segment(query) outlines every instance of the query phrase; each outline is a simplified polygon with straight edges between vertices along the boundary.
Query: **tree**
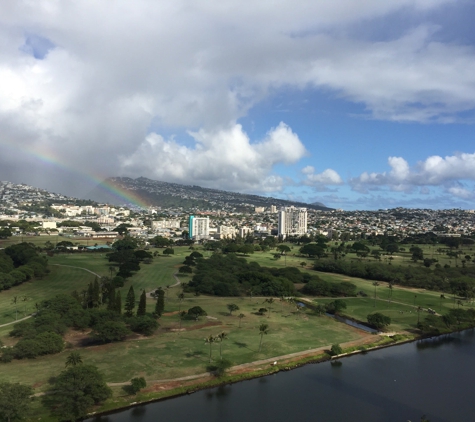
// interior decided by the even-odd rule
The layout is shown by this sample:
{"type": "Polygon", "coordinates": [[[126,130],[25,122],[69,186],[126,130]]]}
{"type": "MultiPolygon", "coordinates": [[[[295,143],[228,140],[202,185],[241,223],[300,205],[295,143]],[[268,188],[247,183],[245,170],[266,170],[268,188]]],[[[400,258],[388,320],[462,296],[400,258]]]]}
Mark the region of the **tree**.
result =
{"type": "Polygon", "coordinates": [[[207,314],[200,306],[196,306],[191,308],[187,312],[189,316],[195,319],[195,321],[198,321],[199,317],[202,316],[206,316],[207,314]]]}
{"type": "Polygon", "coordinates": [[[392,255],[394,253],[399,251],[399,246],[395,243],[389,243],[386,247],[386,251],[390,253],[392,255]]]}
{"type": "Polygon", "coordinates": [[[51,379],[50,384],[51,386],[43,398],[43,402],[47,408],[49,408],[53,416],[57,417],[61,420],[76,421],[86,416],[92,406],[100,403],[111,397],[112,392],[104,380],[102,375],[95,366],[89,365],[72,366],[61,372],[58,376],[51,379]]]}
{"type": "Polygon", "coordinates": [[[139,303],[137,311],[137,316],[144,316],[146,313],[146,294],[145,290],[143,290],[139,300],[139,303]]]}
{"type": "Polygon", "coordinates": [[[66,360],[65,366],[67,367],[70,366],[76,366],[80,364],[82,364],[82,358],[79,352],[77,351],[72,351],[68,356],[66,360]]]}
{"type": "Polygon", "coordinates": [[[346,302],[342,300],[336,299],[337,300],[331,302],[327,304],[326,309],[327,307],[327,312],[334,314],[338,314],[339,313],[343,310],[347,308],[347,306],[346,302]]]}
{"type": "Polygon", "coordinates": [[[9,422],[22,419],[29,414],[31,400],[30,396],[34,393],[31,387],[15,383],[2,382],[0,385],[0,420],[5,420],[9,422]]]}
{"type": "Polygon", "coordinates": [[[98,307],[100,304],[101,303],[100,298],[100,288],[99,283],[97,278],[96,276],[92,289],[92,307],[98,307]]]}
{"type": "Polygon", "coordinates": [[[375,281],[372,283],[374,287],[374,300],[373,307],[377,306],[376,305],[376,290],[380,283],[377,281],[375,281]]]}
{"type": "Polygon", "coordinates": [[[174,249],[172,248],[166,248],[163,252],[164,255],[170,255],[174,254],[174,249]]]}
{"type": "Polygon", "coordinates": [[[315,312],[320,316],[324,314],[326,311],[326,309],[324,305],[322,304],[318,304],[315,308],[315,312]]]}
{"type": "Polygon", "coordinates": [[[245,315],[242,313],[238,315],[239,321],[239,328],[241,328],[241,322],[243,317],[244,319],[245,315]]]}
{"type": "Polygon", "coordinates": [[[120,321],[116,321],[106,320],[95,325],[93,329],[92,335],[95,339],[105,343],[116,341],[123,341],[129,332],[129,331],[124,322],[120,321]]]}
{"type": "Polygon", "coordinates": [[[213,364],[211,364],[207,366],[207,370],[214,373],[217,377],[220,377],[224,375],[227,369],[228,369],[232,366],[232,362],[227,359],[221,359],[221,360],[213,364]]]}
{"type": "Polygon", "coordinates": [[[150,242],[155,245],[155,247],[159,248],[163,248],[173,243],[174,242],[170,239],[166,238],[162,236],[155,236],[150,242]]]}
{"type": "Polygon", "coordinates": [[[133,316],[133,310],[135,307],[135,295],[134,290],[132,285],[129,289],[126,299],[125,306],[125,311],[126,309],[125,315],[129,317],[133,316]]]}
{"type": "Polygon", "coordinates": [[[283,255],[291,251],[290,247],[282,244],[277,246],[277,248],[280,252],[282,256],[283,255]]]}
{"type": "Polygon", "coordinates": [[[223,341],[228,339],[228,337],[227,333],[223,332],[221,332],[221,333],[217,335],[217,340],[219,341],[220,345],[220,350],[219,348],[220,356],[220,360],[222,360],[222,343],[223,341]]]}
{"type": "Polygon", "coordinates": [[[179,303],[179,313],[181,310],[181,304],[185,298],[185,296],[183,292],[181,292],[177,294],[178,299],[179,303]]]}
{"type": "Polygon", "coordinates": [[[205,337],[205,342],[207,345],[208,343],[210,347],[209,356],[209,363],[211,363],[212,353],[212,344],[217,341],[217,337],[213,336],[214,335],[209,335],[206,339],[205,337]]]}
{"type": "Polygon", "coordinates": [[[410,251],[412,254],[412,255],[411,259],[415,262],[418,260],[424,260],[423,251],[420,247],[414,246],[413,245],[410,249],[410,251]]]}
{"type": "Polygon", "coordinates": [[[185,311],[180,311],[179,313],[180,323],[179,321],[179,326],[180,330],[182,326],[182,322],[184,318],[187,314],[187,312],[185,311]]]}
{"type": "Polygon", "coordinates": [[[306,255],[310,257],[315,257],[315,256],[319,258],[323,257],[325,254],[325,248],[318,244],[312,243],[308,244],[307,244],[300,248],[300,253],[306,255]]]}
{"type": "Polygon", "coordinates": [[[128,385],[126,391],[132,394],[136,394],[142,389],[146,387],[146,382],[144,378],[142,377],[136,377],[131,380],[131,383],[129,387],[128,385]]]}
{"type": "Polygon", "coordinates": [[[275,301],[274,298],[269,298],[265,299],[265,302],[269,304],[269,309],[268,318],[270,317],[271,309],[272,311],[272,306],[271,306],[274,302],[275,301]]]}
{"type": "Polygon", "coordinates": [[[164,309],[164,300],[165,294],[162,288],[155,290],[156,297],[156,301],[154,313],[155,317],[159,318],[162,314],[164,309]]]}
{"type": "Polygon", "coordinates": [[[380,330],[385,328],[391,324],[391,318],[385,315],[378,312],[374,313],[367,316],[367,320],[369,324],[373,326],[377,329],[380,330]]]}
{"type": "Polygon", "coordinates": [[[330,352],[332,356],[336,356],[342,354],[343,351],[340,345],[338,344],[333,344],[331,347],[331,348],[330,352]]]}
{"type": "Polygon", "coordinates": [[[193,270],[191,266],[187,265],[182,265],[178,270],[179,273],[184,274],[192,274],[193,270]]]}
{"type": "Polygon", "coordinates": [[[111,287],[108,292],[108,300],[107,309],[110,310],[115,310],[116,304],[116,298],[115,289],[112,287],[111,287]]]}
{"type": "Polygon", "coordinates": [[[15,320],[19,319],[17,317],[18,312],[17,307],[17,305],[19,300],[18,296],[14,296],[11,301],[14,305],[15,307],[15,311],[16,313],[15,320]]]}
{"type": "Polygon", "coordinates": [[[12,236],[12,233],[10,229],[8,228],[4,228],[0,229],[0,239],[5,239],[12,236]]]}
{"type": "Polygon", "coordinates": [[[119,289],[115,297],[115,304],[114,308],[115,312],[116,312],[120,315],[122,311],[121,293],[119,289]]]}
{"type": "Polygon", "coordinates": [[[154,318],[147,315],[133,317],[129,320],[130,328],[132,331],[140,333],[146,336],[149,336],[153,334],[159,326],[158,322],[154,318]]]}
{"type": "Polygon", "coordinates": [[[231,316],[232,314],[232,312],[237,311],[239,310],[239,306],[233,303],[229,304],[228,303],[227,307],[229,311],[229,315],[231,316]]]}
{"type": "Polygon", "coordinates": [[[262,323],[259,327],[259,331],[260,339],[259,348],[258,352],[262,351],[261,350],[263,335],[267,335],[269,330],[269,328],[268,324],[262,323]]]}

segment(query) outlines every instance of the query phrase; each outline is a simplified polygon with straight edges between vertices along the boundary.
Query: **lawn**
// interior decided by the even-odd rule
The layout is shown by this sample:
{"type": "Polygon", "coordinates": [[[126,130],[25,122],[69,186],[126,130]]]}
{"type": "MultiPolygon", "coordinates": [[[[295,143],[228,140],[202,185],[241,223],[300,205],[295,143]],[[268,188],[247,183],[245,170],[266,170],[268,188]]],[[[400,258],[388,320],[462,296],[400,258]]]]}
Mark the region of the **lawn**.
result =
{"type": "MultiPolygon", "coordinates": [[[[227,298],[187,295],[184,301],[179,301],[180,286],[167,288],[176,282],[174,275],[190,250],[184,247],[175,249],[175,255],[166,257],[158,250],[161,256],[155,258],[151,264],[141,264],[142,269],[125,283],[122,292],[123,299],[130,285],[134,284],[137,300],[140,289],[150,291],[160,286],[166,288],[165,315],[160,319],[160,329],[150,338],[133,335],[125,342],[98,345],[80,348],[83,361],[97,365],[105,375],[108,382],[124,382],[135,376],[144,376],[148,381],[166,379],[204,372],[209,360],[209,347],[204,340],[208,335],[216,335],[224,330],[230,338],[222,343],[223,356],[238,364],[358,339],[365,334],[325,316],[317,316],[307,309],[298,314],[294,305],[276,299],[269,315],[261,316],[255,314],[260,307],[268,307],[263,298],[227,298]],[[180,321],[177,311],[190,308],[198,305],[207,311],[208,317],[201,317],[200,321],[184,320],[182,324],[183,331],[179,331],[180,321]],[[262,323],[269,324],[269,333],[263,337],[262,351],[258,352],[260,336],[258,327],[262,323]],[[230,317],[226,306],[233,302],[241,308],[230,317]],[[238,316],[241,312],[244,316],[240,328],[238,316]]],[[[282,267],[291,265],[300,267],[302,260],[310,263],[303,270],[330,281],[350,281],[368,296],[348,299],[345,314],[365,322],[368,313],[380,311],[391,317],[393,322],[389,329],[400,330],[412,330],[417,322],[417,306],[446,310],[454,306],[451,298],[440,300],[440,293],[427,291],[394,287],[391,302],[387,302],[389,290],[385,282],[376,287],[376,301],[374,295],[375,289],[371,281],[347,277],[335,274],[317,273],[310,269],[311,261],[297,257],[275,260],[270,252],[253,254],[249,259],[265,266],[282,267]]],[[[69,265],[73,267],[51,265],[51,274],[43,280],[34,281],[0,293],[0,323],[15,320],[15,308],[11,302],[14,296],[30,298],[27,302],[20,301],[18,308],[18,318],[32,311],[36,302],[58,294],[84,289],[95,277],[86,271],[72,267],[87,268],[104,276],[110,274],[108,260],[100,254],[92,253],[59,255],[50,258],[50,264],[69,265]]],[[[47,379],[62,370],[66,357],[70,350],[77,348],[81,339],[86,337],[86,333],[71,331],[66,339],[70,346],[61,354],[43,357],[33,360],[15,361],[1,366],[4,380],[31,383],[40,391],[45,388],[47,379]]],[[[0,329],[0,339],[7,344],[12,344],[12,339],[8,337],[9,326],[0,329]]],[[[219,359],[219,344],[212,344],[212,359],[219,359]]],[[[147,299],[148,311],[153,311],[154,299],[147,299]]],[[[324,303],[334,299],[317,297],[314,301],[324,303]]],[[[179,277],[184,282],[190,277],[179,277]]]]}
{"type": "Polygon", "coordinates": [[[14,321],[32,313],[36,310],[35,304],[61,293],[70,294],[74,289],[81,290],[86,288],[88,283],[94,280],[94,276],[87,272],[79,269],[67,267],[50,266],[51,272],[46,277],[32,281],[26,282],[18,286],[0,292],[0,325],[14,321]],[[13,303],[15,296],[17,299],[17,306],[13,303]]]}
{"type": "MultiPolygon", "coordinates": [[[[225,331],[229,337],[222,345],[223,356],[229,359],[235,364],[239,364],[323,346],[355,340],[363,336],[361,332],[324,316],[315,316],[310,311],[297,315],[295,307],[285,303],[276,302],[269,316],[259,316],[254,313],[261,307],[263,298],[243,298],[187,297],[181,303],[176,296],[179,288],[171,288],[166,303],[165,311],[172,314],[164,315],[160,320],[161,326],[155,335],[148,338],[136,336],[129,341],[81,348],[81,354],[84,361],[96,365],[105,374],[107,382],[124,382],[135,376],[143,376],[148,380],[166,379],[204,372],[209,361],[209,345],[205,344],[204,338],[225,331]],[[198,305],[208,313],[208,317],[201,317],[200,321],[186,320],[182,325],[185,331],[170,331],[179,328],[179,318],[175,312],[180,307],[186,309],[198,305]],[[260,336],[258,327],[262,323],[269,324],[269,333],[263,337],[262,351],[258,352],[260,336]],[[226,306],[232,302],[239,306],[239,311],[230,316],[226,306]],[[245,314],[239,329],[239,313],[245,314]]],[[[4,379],[13,382],[26,382],[34,385],[40,392],[46,385],[46,380],[63,369],[66,357],[71,348],[60,354],[38,358],[34,360],[15,361],[1,366],[4,379]]],[[[213,360],[219,359],[219,344],[212,344],[213,360]]],[[[151,311],[154,303],[150,298],[148,306],[151,311]]],[[[76,337],[82,333],[72,332],[76,337]]]]}

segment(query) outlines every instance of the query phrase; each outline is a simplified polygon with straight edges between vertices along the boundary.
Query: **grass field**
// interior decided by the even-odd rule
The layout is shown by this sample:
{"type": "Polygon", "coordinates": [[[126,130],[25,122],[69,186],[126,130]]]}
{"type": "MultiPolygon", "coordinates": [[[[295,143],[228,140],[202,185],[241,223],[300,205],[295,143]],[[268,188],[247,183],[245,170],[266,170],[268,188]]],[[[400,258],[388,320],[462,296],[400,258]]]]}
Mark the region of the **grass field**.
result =
{"type": "MultiPolygon", "coordinates": [[[[160,329],[150,338],[133,335],[128,341],[80,348],[83,361],[97,365],[105,375],[108,382],[124,382],[135,376],[143,376],[148,380],[166,379],[204,372],[209,360],[209,345],[205,344],[204,338],[225,331],[229,337],[222,345],[223,355],[235,364],[239,364],[323,346],[356,340],[365,334],[325,316],[319,317],[307,309],[297,314],[294,306],[278,300],[274,303],[269,317],[256,315],[256,311],[263,306],[263,298],[224,298],[186,295],[185,301],[179,302],[177,295],[182,289],[177,286],[166,290],[165,314],[160,320],[160,329]],[[196,305],[200,306],[209,314],[198,322],[187,320],[182,322],[183,331],[176,331],[180,326],[177,310],[186,309],[196,305]],[[269,334],[264,336],[262,350],[258,352],[260,336],[258,328],[261,323],[269,324],[269,334]],[[236,303],[241,309],[230,316],[227,309],[229,303],[236,303]],[[237,315],[242,312],[245,316],[240,329],[237,315]]],[[[295,266],[330,281],[350,281],[369,296],[345,299],[348,306],[344,313],[363,322],[372,311],[380,311],[391,317],[393,322],[389,330],[411,331],[417,322],[417,306],[446,310],[454,306],[451,298],[440,300],[440,293],[411,289],[393,288],[392,299],[389,303],[387,283],[382,283],[376,289],[375,301],[373,282],[334,274],[317,273],[310,269],[313,261],[291,256],[275,260],[270,252],[253,254],[249,259],[262,265],[276,267],[295,266]],[[303,261],[308,264],[303,268],[299,264],[303,261]]],[[[109,275],[109,262],[100,254],[86,253],[82,254],[59,255],[49,258],[50,265],[51,273],[47,278],[24,284],[0,293],[0,324],[15,320],[15,308],[11,301],[14,296],[30,298],[27,302],[20,301],[18,308],[18,318],[32,311],[35,303],[59,293],[69,293],[73,290],[82,290],[95,276],[76,267],[86,268],[101,275],[109,275]]],[[[70,350],[78,348],[81,340],[88,334],[71,330],[66,339],[70,346],[62,353],[33,360],[14,361],[2,366],[2,378],[8,381],[29,383],[39,391],[45,389],[48,378],[57,374],[64,368],[64,361],[70,350]]],[[[184,247],[175,249],[175,255],[168,257],[156,257],[151,264],[141,264],[142,269],[125,283],[122,292],[123,299],[132,283],[137,294],[142,289],[149,291],[161,286],[172,286],[176,281],[173,276],[190,250],[184,247]]],[[[0,328],[0,339],[7,344],[13,344],[13,339],[8,337],[9,327],[0,328]]],[[[219,358],[219,345],[212,345],[213,359],[219,358]]],[[[317,302],[324,303],[334,299],[310,298],[317,302]]],[[[154,301],[149,299],[147,304],[149,311],[153,309],[154,301]]],[[[183,276],[182,281],[190,279],[183,276]]]]}
{"type": "Polygon", "coordinates": [[[35,304],[61,293],[69,294],[75,289],[85,289],[88,283],[94,280],[94,276],[91,274],[82,270],[74,268],[50,266],[51,273],[42,279],[26,282],[18,286],[0,292],[0,325],[14,321],[17,315],[19,319],[35,311],[35,304]],[[14,297],[18,298],[16,307],[13,302],[14,297]]]}
{"type": "MultiPolygon", "coordinates": [[[[255,315],[256,311],[262,306],[262,298],[233,298],[187,297],[181,304],[182,310],[198,305],[207,311],[209,317],[201,317],[199,322],[184,320],[182,326],[186,331],[169,331],[179,328],[179,317],[172,313],[181,306],[176,296],[179,288],[172,288],[169,292],[165,310],[173,314],[163,316],[160,320],[161,327],[155,335],[149,338],[137,336],[130,341],[82,348],[81,353],[84,361],[97,365],[105,375],[108,382],[123,382],[135,376],[143,376],[149,380],[166,379],[204,372],[209,360],[209,345],[205,344],[204,337],[225,331],[229,337],[222,345],[223,356],[229,359],[235,364],[239,364],[327,345],[355,340],[362,337],[362,333],[327,317],[320,317],[305,312],[298,316],[294,307],[287,304],[275,303],[269,317],[255,315]],[[262,350],[258,352],[260,336],[258,327],[262,323],[268,324],[270,329],[269,334],[264,336],[262,350]],[[241,310],[230,316],[226,305],[232,302],[237,304],[241,310]],[[239,329],[239,319],[237,315],[242,312],[245,316],[239,329]]],[[[40,390],[44,387],[47,379],[56,374],[64,367],[64,361],[70,350],[66,350],[61,354],[38,358],[34,360],[14,361],[6,365],[2,365],[2,376],[9,381],[28,382],[40,390]]],[[[212,344],[213,359],[219,359],[219,344],[212,344]]],[[[75,332],[67,338],[73,343],[85,334],[75,332]]],[[[149,300],[148,306],[152,309],[153,301],[149,300]]]]}
{"type": "MultiPolygon", "coordinates": [[[[89,282],[94,281],[96,276],[80,268],[85,268],[104,277],[110,275],[110,265],[104,254],[94,253],[83,253],[79,254],[60,254],[48,258],[50,274],[43,279],[24,283],[9,290],[0,292],[0,325],[14,321],[23,317],[35,311],[35,304],[61,293],[69,294],[74,290],[80,291],[86,288],[89,282]],[[14,306],[13,299],[16,295],[18,304],[14,306]]],[[[176,283],[173,275],[177,270],[186,255],[190,252],[188,248],[175,248],[176,255],[169,257],[161,256],[154,259],[152,264],[141,264],[141,270],[128,280],[124,287],[123,298],[132,283],[136,291],[144,290],[148,291],[176,283]]]]}

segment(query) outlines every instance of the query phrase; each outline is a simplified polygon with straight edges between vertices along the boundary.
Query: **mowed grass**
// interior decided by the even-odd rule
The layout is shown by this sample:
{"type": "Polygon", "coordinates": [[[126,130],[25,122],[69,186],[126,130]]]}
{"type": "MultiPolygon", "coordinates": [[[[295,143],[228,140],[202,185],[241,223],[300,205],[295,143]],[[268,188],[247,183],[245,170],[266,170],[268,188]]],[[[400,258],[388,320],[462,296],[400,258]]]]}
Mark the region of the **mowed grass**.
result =
{"type": "MultiPolygon", "coordinates": [[[[421,289],[405,288],[395,285],[391,292],[386,282],[380,281],[378,286],[374,286],[372,281],[331,273],[324,273],[311,270],[312,260],[304,260],[300,257],[288,256],[286,264],[283,258],[275,260],[272,252],[255,253],[247,259],[257,262],[263,266],[279,267],[290,266],[298,267],[303,271],[319,276],[323,280],[334,282],[348,281],[356,285],[359,292],[363,292],[368,297],[344,298],[347,308],[344,314],[364,322],[367,320],[367,315],[374,312],[380,312],[391,317],[392,323],[388,330],[401,331],[412,331],[416,328],[418,320],[422,320],[428,315],[427,308],[434,309],[438,314],[443,314],[457,306],[456,301],[463,298],[456,297],[454,302],[453,296],[446,293],[421,289]],[[417,310],[421,306],[424,310],[418,315],[417,310]],[[307,262],[308,266],[302,267],[300,262],[307,262]]],[[[335,299],[333,298],[319,298],[315,300],[324,304],[335,299]]],[[[473,307],[473,302],[464,301],[464,308],[473,307]]]]}
{"type": "MultiPolygon", "coordinates": [[[[36,309],[35,304],[59,294],[71,294],[74,290],[81,291],[87,288],[88,283],[94,281],[95,275],[81,269],[85,268],[102,276],[110,276],[110,265],[105,254],[97,253],[82,253],[80,254],[59,254],[48,258],[50,273],[42,279],[33,280],[0,292],[0,325],[15,321],[33,313],[36,309]],[[17,306],[13,302],[13,298],[17,296],[17,306]]],[[[173,276],[178,270],[186,255],[191,252],[187,247],[175,248],[176,255],[170,257],[162,256],[154,258],[152,264],[141,264],[141,270],[128,279],[123,289],[122,294],[124,298],[131,284],[137,292],[145,288],[147,292],[157,288],[175,284],[176,280],[173,276]]],[[[190,279],[184,276],[185,281],[190,279]]],[[[161,254],[162,250],[156,250],[161,254]]]]}
{"type": "MultiPolygon", "coordinates": [[[[247,298],[187,297],[182,303],[176,298],[177,288],[171,288],[164,309],[173,315],[164,315],[160,320],[161,328],[150,338],[142,337],[122,342],[79,348],[84,361],[96,365],[105,375],[107,382],[124,382],[136,376],[143,376],[149,381],[173,378],[205,372],[209,361],[209,345],[205,343],[204,338],[225,331],[229,338],[222,343],[222,355],[236,364],[240,364],[323,346],[355,340],[362,337],[363,333],[324,316],[317,316],[308,311],[298,315],[294,306],[276,301],[269,316],[259,316],[254,313],[262,306],[263,298],[255,298],[251,301],[247,298]],[[179,309],[188,309],[197,304],[207,311],[208,317],[201,317],[199,321],[187,320],[182,322],[183,331],[170,331],[178,329],[180,324],[178,315],[173,312],[179,309]],[[260,342],[259,327],[261,323],[269,324],[269,333],[264,335],[261,352],[258,351],[260,342]],[[230,303],[236,303],[240,309],[230,316],[226,306],[230,303]],[[239,312],[244,314],[239,328],[239,312]]],[[[59,354],[30,360],[14,361],[1,367],[3,378],[11,382],[26,382],[41,391],[46,387],[48,378],[57,374],[64,368],[64,362],[71,348],[59,354]]],[[[215,343],[212,347],[212,358],[214,362],[219,359],[219,344],[215,343]]],[[[148,309],[153,310],[154,300],[148,300],[148,309]]],[[[73,332],[76,336],[82,333],[73,332]]]]}
{"type": "MultiPolygon", "coordinates": [[[[149,381],[174,378],[204,372],[209,360],[209,345],[205,344],[204,338],[225,331],[229,338],[222,343],[223,356],[238,364],[358,339],[367,334],[325,316],[317,316],[307,309],[298,314],[294,306],[276,299],[269,316],[257,316],[256,311],[262,307],[268,307],[263,298],[226,298],[186,295],[186,299],[181,303],[176,295],[181,292],[180,286],[166,289],[166,313],[160,320],[160,329],[150,338],[134,335],[124,342],[82,347],[77,346],[79,340],[88,334],[72,330],[66,338],[70,345],[65,351],[57,355],[43,357],[33,360],[14,361],[2,366],[2,375],[7,381],[28,383],[41,391],[46,387],[48,378],[57,374],[64,368],[64,362],[70,350],[78,348],[85,362],[96,364],[105,375],[108,382],[124,382],[136,376],[143,376],[149,381]],[[185,310],[197,305],[202,306],[210,318],[201,317],[199,322],[188,320],[181,321],[184,331],[175,331],[181,326],[177,310],[185,310]],[[259,353],[259,325],[262,323],[269,324],[269,334],[264,335],[262,349],[259,353]],[[230,303],[236,303],[240,309],[230,316],[226,306],[230,303]],[[245,314],[239,329],[239,313],[245,314]]],[[[247,259],[258,262],[263,266],[282,267],[292,265],[331,281],[350,281],[357,285],[358,290],[367,293],[367,297],[345,299],[348,306],[344,313],[364,322],[368,313],[379,311],[391,316],[393,323],[389,329],[405,331],[413,329],[417,321],[417,306],[447,309],[453,306],[451,298],[440,300],[440,293],[393,287],[392,303],[387,302],[388,283],[381,283],[376,290],[376,303],[374,299],[374,287],[370,281],[333,274],[319,273],[311,270],[312,261],[297,257],[275,260],[269,252],[254,254],[247,259]],[[303,269],[299,264],[304,260],[309,264],[303,269]]],[[[94,279],[93,275],[80,269],[51,265],[51,274],[43,280],[27,283],[0,294],[0,305],[3,313],[4,305],[9,305],[9,323],[12,319],[11,295],[23,295],[33,298],[25,304],[31,307],[35,302],[55,295],[83,289],[94,279]]],[[[184,247],[175,249],[175,255],[155,257],[152,264],[141,264],[141,270],[130,279],[122,289],[123,301],[130,285],[134,285],[137,301],[141,288],[150,291],[160,286],[165,287],[175,284],[174,275],[190,250],[184,247]]],[[[58,255],[49,259],[51,263],[87,268],[102,275],[109,275],[110,264],[105,257],[95,252],[71,255],[58,255]]],[[[12,339],[7,336],[12,326],[0,328],[0,338],[7,344],[12,344],[12,339]]],[[[214,360],[219,359],[219,344],[212,344],[212,356],[214,360]]],[[[147,299],[147,311],[153,311],[154,300],[147,299]]],[[[317,302],[329,302],[332,298],[316,298],[317,302]]],[[[180,280],[186,281],[190,278],[180,276],[180,280]]]]}
{"type": "Polygon", "coordinates": [[[50,266],[50,273],[42,279],[33,280],[0,292],[0,325],[14,321],[17,315],[19,319],[30,314],[36,310],[35,304],[61,293],[69,294],[76,289],[81,290],[87,287],[88,283],[94,280],[94,276],[87,272],[76,268],[64,267],[50,266]],[[13,302],[15,297],[17,297],[17,306],[13,302]]]}

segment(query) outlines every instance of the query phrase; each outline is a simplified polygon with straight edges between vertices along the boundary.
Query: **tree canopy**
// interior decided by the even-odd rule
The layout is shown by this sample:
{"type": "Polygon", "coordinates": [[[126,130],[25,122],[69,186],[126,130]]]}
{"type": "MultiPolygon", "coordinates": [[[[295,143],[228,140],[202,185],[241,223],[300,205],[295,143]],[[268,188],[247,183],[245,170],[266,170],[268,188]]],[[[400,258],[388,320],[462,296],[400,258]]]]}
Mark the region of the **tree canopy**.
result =
{"type": "Polygon", "coordinates": [[[93,405],[98,404],[104,401],[112,395],[111,391],[104,380],[103,376],[94,365],[80,365],[72,366],[61,372],[58,376],[53,378],[50,382],[50,387],[43,398],[43,402],[50,410],[52,414],[62,420],[76,421],[85,417],[93,405]]]}

